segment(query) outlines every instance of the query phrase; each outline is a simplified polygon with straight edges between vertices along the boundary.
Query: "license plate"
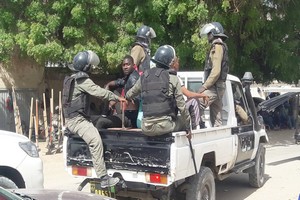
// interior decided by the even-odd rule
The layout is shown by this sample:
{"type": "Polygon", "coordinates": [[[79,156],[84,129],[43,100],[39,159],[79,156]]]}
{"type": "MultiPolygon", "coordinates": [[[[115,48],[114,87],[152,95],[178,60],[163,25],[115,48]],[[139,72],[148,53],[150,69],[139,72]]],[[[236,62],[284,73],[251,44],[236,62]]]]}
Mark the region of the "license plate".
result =
{"type": "Polygon", "coordinates": [[[91,193],[97,194],[109,197],[116,198],[116,190],[115,186],[103,188],[101,188],[100,182],[95,181],[91,181],[90,184],[90,189],[91,193]]]}

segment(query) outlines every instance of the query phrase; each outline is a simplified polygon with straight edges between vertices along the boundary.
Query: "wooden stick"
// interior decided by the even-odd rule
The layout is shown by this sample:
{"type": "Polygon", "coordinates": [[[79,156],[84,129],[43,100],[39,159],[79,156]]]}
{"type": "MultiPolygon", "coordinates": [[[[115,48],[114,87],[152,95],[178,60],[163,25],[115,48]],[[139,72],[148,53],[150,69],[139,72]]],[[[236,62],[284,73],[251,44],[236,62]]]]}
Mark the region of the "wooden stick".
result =
{"type": "Polygon", "coordinates": [[[53,99],[54,99],[53,96],[53,89],[51,89],[50,105],[49,123],[50,130],[49,131],[49,139],[47,138],[48,139],[47,144],[48,149],[48,153],[51,153],[51,150],[53,142],[54,127],[53,126],[53,99]]]}
{"type": "Polygon", "coordinates": [[[35,138],[37,148],[38,146],[38,141],[39,135],[38,137],[39,131],[39,111],[38,106],[39,108],[38,104],[38,100],[36,98],[36,115],[34,119],[35,123],[35,138]]]}
{"type": "Polygon", "coordinates": [[[23,135],[22,127],[21,124],[21,120],[19,111],[19,107],[17,105],[16,96],[14,87],[12,87],[13,104],[14,112],[15,122],[16,132],[23,135]]]}
{"type": "Polygon", "coordinates": [[[122,129],[125,129],[124,121],[125,119],[125,103],[121,102],[122,112],[122,129]]]}
{"type": "Polygon", "coordinates": [[[48,133],[49,135],[48,130],[48,126],[47,117],[47,113],[46,100],[45,93],[43,93],[43,103],[44,107],[43,114],[44,123],[45,135],[47,141],[48,139],[48,133]]]}
{"type": "Polygon", "coordinates": [[[29,129],[28,136],[29,140],[31,140],[33,128],[33,96],[31,99],[30,114],[30,116],[29,129]]]}
{"type": "Polygon", "coordinates": [[[63,110],[62,105],[62,101],[61,90],[60,93],[59,102],[60,112],[61,126],[62,129],[64,125],[63,110]]]}
{"type": "MultiPolygon", "coordinates": [[[[53,105],[54,107],[53,102],[54,98],[53,97],[53,89],[51,89],[51,93],[50,104],[50,117],[49,122],[50,128],[50,132],[51,133],[49,134],[52,134],[53,128],[52,121],[53,123],[53,116],[54,110],[53,105]]],[[[53,135],[50,135],[50,138],[51,136],[53,135]]]]}
{"type": "Polygon", "coordinates": [[[58,133],[59,131],[58,135],[59,136],[58,138],[59,143],[62,136],[63,132],[62,130],[62,126],[61,111],[62,113],[61,104],[61,91],[59,91],[59,103],[58,108],[59,106],[58,115],[58,133]]]}

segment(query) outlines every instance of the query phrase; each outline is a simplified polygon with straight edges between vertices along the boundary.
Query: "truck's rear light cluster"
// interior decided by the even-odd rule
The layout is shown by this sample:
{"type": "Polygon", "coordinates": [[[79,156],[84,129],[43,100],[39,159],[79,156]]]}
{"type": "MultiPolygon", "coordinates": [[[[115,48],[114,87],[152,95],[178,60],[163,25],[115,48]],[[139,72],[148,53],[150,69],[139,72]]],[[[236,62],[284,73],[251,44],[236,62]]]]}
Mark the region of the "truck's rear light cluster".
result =
{"type": "Polygon", "coordinates": [[[147,173],[145,174],[146,178],[146,181],[150,183],[156,183],[163,184],[167,184],[167,175],[155,173],[147,173]]]}
{"type": "Polygon", "coordinates": [[[72,166],[72,175],[79,176],[86,176],[90,177],[92,176],[92,172],[91,168],[83,167],[76,166],[72,166]]]}

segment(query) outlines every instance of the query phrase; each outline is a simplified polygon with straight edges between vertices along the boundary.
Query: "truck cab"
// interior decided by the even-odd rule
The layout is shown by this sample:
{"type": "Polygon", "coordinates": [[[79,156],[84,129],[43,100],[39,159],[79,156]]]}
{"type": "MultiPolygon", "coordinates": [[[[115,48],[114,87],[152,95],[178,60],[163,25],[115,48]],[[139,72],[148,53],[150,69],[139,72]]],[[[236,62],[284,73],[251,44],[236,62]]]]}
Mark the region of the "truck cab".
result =
{"type": "MultiPolygon", "coordinates": [[[[254,187],[262,187],[264,183],[265,149],[264,144],[268,142],[268,138],[261,120],[257,116],[250,90],[250,78],[245,78],[246,83],[243,88],[241,79],[228,74],[226,82],[226,90],[222,100],[223,104],[222,114],[223,126],[217,127],[212,127],[210,121],[209,108],[205,109],[205,124],[207,128],[192,130],[192,140],[188,140],[185,132],[175,132],[159,136],[151,137],[144,135],[140,129],[129,129],[115,128],[99,130],[104,145],[105,161],[109,174],[120,178],[123,184],[113,191],[116,197],[129,197],[139,199],[186,199],[190,200],[205,198],[211,200],[215,200],[215,179],[222,180],[233,173],[245,172],[249,174],[249,184],[254,187]],[[236,111],[237,104],[243,108],[249,118],[246,124],[242,122],[236,111]]],[[[74,176],[85,176],[92,184],[93,191],[103,194],[101,189],[97,188],[97,184],[88,147],[82,139],[74,134],[70,133],[65,135],[63,152],[65,157],[67,171],[74,176]]],[[[178,75],[189,90],[197,92],[203,82],[203,72],[179,72],[178,75]]]]}

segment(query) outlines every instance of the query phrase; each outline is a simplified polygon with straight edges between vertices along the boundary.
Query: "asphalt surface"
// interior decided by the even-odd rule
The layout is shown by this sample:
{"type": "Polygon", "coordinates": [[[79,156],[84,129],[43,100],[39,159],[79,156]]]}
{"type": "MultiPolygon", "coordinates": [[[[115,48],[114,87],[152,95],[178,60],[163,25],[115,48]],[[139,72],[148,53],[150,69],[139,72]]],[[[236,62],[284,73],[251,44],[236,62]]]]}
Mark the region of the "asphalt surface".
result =
{"type": "MultiPolygon", "coordinates": [[[[266,177],[266,184],[261,188],[252,188],[248,183],[248,174],[235,174],[224,180],[216,182],[217,200],[295,200],[299,199],[300,189],[300,145],[295,144],[294,136],[295,130],[278,130],[276,131],[268,131],[269,143],[266,147],[266,167],[265,171],[266,177]]],[[[39,142],[40,154],[44,163],[44,187],[47,189],[56,189],[77,190],[78,186],[84,179],[71,177],[65,170],[64,166],[62,153],[46,155],[46,142],[39,142]]],[[[86,186],[83,190],[89,192],[89,186],[86,186]]]]}

